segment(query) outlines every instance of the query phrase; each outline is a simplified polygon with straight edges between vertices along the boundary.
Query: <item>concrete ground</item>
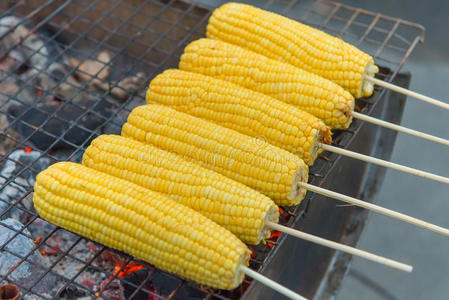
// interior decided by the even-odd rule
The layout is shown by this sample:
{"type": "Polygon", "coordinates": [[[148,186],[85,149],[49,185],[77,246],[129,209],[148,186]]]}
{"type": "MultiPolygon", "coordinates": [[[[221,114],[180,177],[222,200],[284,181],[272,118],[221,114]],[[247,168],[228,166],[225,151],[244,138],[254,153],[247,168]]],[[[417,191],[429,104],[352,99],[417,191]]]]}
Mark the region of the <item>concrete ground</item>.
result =
{"type": "MultiPolygon", "coordinates": [[[[349,299],[449,299],[449,238],[376,214],[370,214],[368,222],[360,241],[358,247],[414,265],[414,273],[408,274],[387,268],[358,258],[354,259],[350,270],[337,297],[338,300],[349,299]]],[[[412,72],[411,89],[436,98],[449,102],[449,39],[446,31],[449,24],[449,1],[408,1],[404,0],[393,2],[385,0],[375,1],[346,1],[345,3],[423,24],[426,28],[426,41],[419,45],[405,65],[404,70],[412,72]]],[[[395,171],[388,171],[378,195],[377,204],[409,214],[445,227],[449,228],[449,185],[434,182],[395,171]]],[[[441,145],[425,141],[399,133],[391,161],[436,173],[440,175],[449,176],[449,149],[441,145]]],[[[409,98],[403,116],[402,125],[449,139],[449,112],[409,98]]]]}

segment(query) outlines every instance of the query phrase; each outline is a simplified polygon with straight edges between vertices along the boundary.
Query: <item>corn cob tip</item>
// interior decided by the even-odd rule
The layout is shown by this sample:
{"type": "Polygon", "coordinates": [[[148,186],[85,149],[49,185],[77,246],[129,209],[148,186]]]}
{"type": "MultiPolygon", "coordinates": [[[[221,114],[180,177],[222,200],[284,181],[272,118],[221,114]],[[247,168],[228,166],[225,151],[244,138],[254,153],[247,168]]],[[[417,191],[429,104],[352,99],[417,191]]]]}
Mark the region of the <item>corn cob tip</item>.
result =
{"type": "Polygon", "coordinates": [[[300,185],[301,181],[307,183],[308,181],[308,168],[307,166],[304,168],[299,168],[294,177],[294,181],[289,197],[289,206],[293,206],[299,204],[305,196],[307,190],[300,185]]]}
{"type": "Polygon", "coordinates": [[[345,100],[340,101],[335,105],[336,109],[334,112],[334,117],[345,121],[339,122],[337,123],[332,126],[331,127],[335,129],[342,130],[344,130],[348,128],[352,122],[353,118],[352,116],[352,112],[354,111],[355,104],[355,100],[353,96],[347,91],[343,91],[343,93],[338,96],[345,100]]]}
{"type": "Polygon", "coordinates": [[[245,274],[241,269],[240,266],[244,266],[248,267],[249,266],[249,262],[251,255],[251,251],[246,246],[246,249],[243,255],[241,255],[239,259],[237,264],[234,266],[236,267],[234,280],[229,289],[230,290],[237,288],[243,281],[245,274]]]}
{"type": "MultiPolygon", "coordinates": [[[[367,97],[371,96],[374,90],[374,84],[369,81],[364,79],[362,83],[359,88],[358,95],[356,96],[361,97],[367,97]]],[[[364,70],[363,77],[363,78],[368,77],[374,77],[376,73],[380,72],[379,71],[379,67],[374,64],[374,60],[372,58],[366,65],[364,70]]]]}
{"type": "Polygon", "coordinates": [[[318,132],[315,136],[310,152],[311,152],[310,159],[305,161],[308,165],[312,165],[315,160],[319,154],[321,154],[323,151],[322,147],[320,147],[319,143],[327,144],[331,144],[332,142],[332,133],[329,127],[325,125],[320,128],[318,132]]]}
{"type": "Polygon", "coordinates": [[[272,228],[271,227],[266,225],[268,222],[277,223],[279,222],[279,207],[276,205],[274,205],[269,208],[265,217],[263,227],[261,231],[260,232],[260,236],[259,240],[261,241],[265,239],[268,239],[271,235],[272,228]]]}
{"type": "Polygon", "coordinates": [[[329,127],[327,126],[323,126],[320,131],[317,139],[319,143],[331,144],[332,142],[332,133],[329,127]]]}

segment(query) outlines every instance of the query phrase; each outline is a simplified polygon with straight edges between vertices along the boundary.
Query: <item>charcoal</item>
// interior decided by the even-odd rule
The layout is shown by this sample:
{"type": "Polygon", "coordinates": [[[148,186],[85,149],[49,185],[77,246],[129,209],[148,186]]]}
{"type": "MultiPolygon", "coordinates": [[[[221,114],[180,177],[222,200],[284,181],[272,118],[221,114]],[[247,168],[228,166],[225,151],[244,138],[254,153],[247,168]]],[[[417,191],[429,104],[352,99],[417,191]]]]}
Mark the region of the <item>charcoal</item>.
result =
{"type": "Polygon", "coordinates": [[[181,284],[181,280],[179,278],[169,274],[162,272],[155,272],[151,277],[151,282],[159,295],[167,296],[171,293],[181,284]]]}
{"type": "Polygon", "coordinates": [[[136,286],[139,286],[148,278],[149,274],[148,270],[144,268],[136,271],[123,277],[122,283],[124,288],[124,293],[127,300],[132,294],[134,299],[138,300],[141,299],[148,299],[148,293],[141,289],[150,290],[151,286],[151,282],[147,280],[140,290],[136,294],[136,286]]]}
{"type": "MultiPolygon", "coordinates": [[[[10,78],[4,80],[0,79],[0,107],[2,107],[2,112],[6,111],[8,107],[13,104],[28,103],[33,103],[33,97],[30,90],[27,86],[22,86],[10,78]]],[[[13,130],[14,129],[9,128],[9,123],[6,114],[2,113],[0,116],[0,155],[5,155],[11,152],[17,145],[16,140],[20,140],[20,135],[13,130]]]]}
{"type": "Polygon", "coordinates": [[[23,297],[24,300],[36,300],[49,299],[53,299],[50,294],[43,292],[36,295],[34,294],[28,294],[23,297]]]}
{"type": "Polygon", "coordinates": [[[0,157],[4,156],[11,152],[11,151],[17,147],[17,140],[20,140],[20,135],[10,128],[7,128],[9,123],[8,122],[7,117],[4,115],[0,115],[0,157]]]}
{"type": "Polygon", "coordinates": [[[29,235],[29,231],[25,229],[19,234],[9,241],[15,234],[23,228],[23,225],[18,221],[14,219],[8,219],[0,221],[0,248],[4,249],[0,253],[0,274],[5,275],[10,271],[12,272],[6,278],[25,288],[32,288],[33,292],[38,293],[45,293],[52,290],[55,286],[56,278],[51,274],[47,274],[43,279],[36,283],[36,280],[43,276],[45,272],[44,268],[49,266],[41,266],[44,262],[43,258],[38,251],[34,251],[26,260],[22,261],[35,247],[33,240],[24,235],[29,235]]]}
{"type": "Polygon", "coordinates": [[[99,89],[103,91],[109,91],[109,94],[115,98],[121,101],[128,100],[131,96],[135,94],[141,89],[142,91],[145,80],[145,74],[140,71],[137,75],[133,76],[126,77],[122,79],[114,84],[99,80],[93,82],[95,86],[99,89]]]}
{"type": "Polygon", "coordinates": [[[31,216],[24,211],[33,211],[32,197],[24,197],[28,191],[30,191],[34,185],[35,181],[35,176],[50,165],[50,160],[46,157],[40,157],[40,152],[33,151],[16,150],[9,155],[0,172],[0,188],[7,180],[14,179],[1,189],[0,190],[0,214],[6,210],[10,205],[23,198],[16,206],[20,206],[23,210],[15,207],[2,216],[2,219],[13,218],[22,222],[26,222],[25,217],[30,217],[31,216]],[[23,169],[28,166],[28,168],[22,172],[23,169]]]}
{"type": "Polygon", "coordinates": [[[75,58],[70,58],[69,61],[70,66],[75,69],[74,77],[78,78],[80,81],[87,82],[89,86],[93,85],[96,83],[101,83],[102,80],[106,80],[110,73],[111,54],[106,51],[102,51],[97,55],[96,59],[88,59],[81,62],[75,58]]]}
{"type": "Polygon", "coordinates": [[[33,85],[39,87],[44,94],[50,95],[65,101],[70,101],[77,104],[82,103],[88,100],[92,102],[92,97],[90,94],[83,92],[80,84],[69,72],[68,68],[63,63],[53,63],[48,68],[47,72],[39,73],[37,77],[33,81],[33,85]]]}
{"type": "Polygon", "coordinates": [[[77,299],[81,297],[87,296],[89,295],[88,291],[79,287],[75,285],[71,284],[58,292],[57,295],[59,299],[64,300],[72,300],[77,299]]]}
{"type": "Polygon", "coordinates": [[[17,81],[9,78],[0,82],[0,104],[2,108],[2,111],[6,110],[10,105],[15,104],[21,104],[21,103],[25,104],[29,103],[30,104],[34,102],[33,94],[34,90],[30,88],[26,85],[22,85],[19,79],[19,83],[17,81]]]}
{"type": "Polygon", "coordinates": [[[201,300],[206,298],[207,294],[203,291],[202,291],[195,286],[188,283],[184,284],[183,284],[171,299],[176,300],[201,300]]]}
{"type": "Polygon", "coordinates": [[[125,300],[124,289],[119,279],[107,279],[102,282],[100,287],[101,293],[101,298],[107,300],[105,299],[110,299],[125,300]]]}
{"type": "Polygon", "coordinates": [[[52,152],[52,156],[59,161],[69,161],[77,163],[81,163],[83,154],[84,154],[84,149],[82,148],[77,151],[74,151],[74,149],[59,149],[56,151],[52,152]]]}
{"type": "MultiPolygon", "coordinates": [[[[47,38],[48,33],[41,27],[35,32],[31,32],[29,28],[24,25],[24,20],[15,16],[6,16],[0,19],[0,36],[2,37],[0,45],[0,50],[13,58],[16,63],[11,65],[10,71],[17,71],[21,65],[26,65],[27,67],[39,70],[43,70],[55,60],[61,56],[56,55],[61,51],[55,42],[47,38]]],[[[34,27],[31,23],[27,25],[34,27]]]]}
{"type": "Polygon", "coordinates": [[[144,97],[138,96],[133,96],[132,99],[128,101],[124,109],[121,110],[116,113],[110,121],[106,124],[104,129],[104,133],[109,134],[116,134],[120,135],[122,126],[126,121],[130,111],[132,111],[134,108],[145,104],[145,100],[144,97]]]}
{"type": "Polygon", "coordinates": [[[55,103],[40,103],[30,108],[22,105],[12,105],[8,110],[8,114],[15,118],[20,117],[21,120],[26,120],[26,123],[21,121],[14,123],[14,129],[31,142],[39,149],[46,150],[52,146],[52,149],[73,148],[68,142],[78,146],[82,145],[86,140],[95,138],[95,135],[91,136],[92,131],[96,131],[101,134],[103,130],[100,128],[110,114],[106,101],[99,101],[91,111],[85,114],[86,110],[94,103],[90,101],[80,101],[75,105],[69,102],[65,103],[53,102],[55,103]],[[46,121],[54,112],[56,114],[46,121]],[[56,141],[62,135],[64,140],[60,139],[56,141]],[[68,128],[76,122],[72,128],[68,128]],[[80,120],[76,120],[81,116],[80,120]]]}

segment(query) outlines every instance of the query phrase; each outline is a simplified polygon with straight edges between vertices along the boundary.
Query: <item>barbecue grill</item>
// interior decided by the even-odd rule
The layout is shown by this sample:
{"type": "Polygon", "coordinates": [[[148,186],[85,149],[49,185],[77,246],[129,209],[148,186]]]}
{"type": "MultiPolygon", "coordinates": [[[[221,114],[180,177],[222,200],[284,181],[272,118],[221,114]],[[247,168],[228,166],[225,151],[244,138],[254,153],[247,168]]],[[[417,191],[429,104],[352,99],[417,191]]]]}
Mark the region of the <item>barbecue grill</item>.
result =
{"type": "MultiPolygon", "coordinates": [[[[33,177],[51,163],[61,160],[78,161],[91,140],[102,133],[118,133],[128,114],[135,106],[143,104],[145,84],[164,69],[177,67],[180,54],[188,43],[204,35],[207,20],[213,8],[203,1],[171,0],[91,0],[2,1],[0,20],[0,97],[1,154],[0,220],[14,217],[18,222],[0,221],[0,284],[15,284],[25,299],[71,299],[101,297],[105,299],[240,299],[278,299],[279,295],[254,281],[246,280],[234,291],[215,290],[189,282],[63,230],[41,220],[32,207],[33,177]],[[11,37],[20,30],[19,39],[11,37]],[[4,26],[5,19],[14,20],[4,26]]],[[[374,56],[381,69],[381,78],[407,88],[411,75],[399,72],[417,43],[423,41],[424,28],[417,24],[333,2],[271,0],[258,2],[258,6],[286,15],[339,36],[374,56]]],[[[274,234],[266,244],[254,246],[250,267],[311,299],[326,299],[335,293],[349,266],[351,257],[289,236],[274,234]]],[[[309,193],[299,207],[283,208],[279,223],[353,246],[357,243],[367,216],[366,211],[309,193]]],[[[310,170],[311,183],[371,202],[383,179],[384,169],[330,153],[323,153],[310,170]]],[[[397,133],[355,120],[349,129],[334,134],[334,145],[389,160],[397,133]]],[[[400,123],[405,97],[378,88],[371,98],[357,100],[356,110],[395,123],[400,123]]]]}

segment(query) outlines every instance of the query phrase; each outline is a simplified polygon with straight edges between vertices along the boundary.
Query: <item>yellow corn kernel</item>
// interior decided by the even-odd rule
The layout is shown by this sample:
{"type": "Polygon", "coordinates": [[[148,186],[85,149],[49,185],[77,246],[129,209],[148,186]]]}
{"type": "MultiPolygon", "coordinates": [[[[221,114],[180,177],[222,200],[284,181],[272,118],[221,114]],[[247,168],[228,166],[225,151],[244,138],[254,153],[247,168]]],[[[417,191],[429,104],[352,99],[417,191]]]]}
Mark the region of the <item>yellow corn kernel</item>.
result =
{"type": "Polygon", "coordinates": [[[352,121],[352,112],[354,108],[354,98],[346,91],[335,83],[316,75],[287,64],[274,60],[234,45],[219,40],[201,39],[189,44],[185,49],[179,64],[180,69],[210,76],[235,83],[247,88],[267,95],[292,105],[317,117],[333,129],[346,129],[352,121]]]}
{"type": "Polygon", "coordinates": [[[296,205],[302,200],[306,192],[298,183],[307,182],[308,174],[308,167],[298,156],[260,140],[187,114],[175,110],[165,106],[151,104],[135,108],[130,114],[122,129],[122,136],[130,137],[139,141],[154,145],[162,149],[176,153],[203,166],[244,184],[261,192],[272,199],[279,205],[296,205]]]}
{"type": "Polygon", "coordinates": [[[322,31],[308,26],[283,16],[248,5],[235,3],[228,3],[215,10],[209,20],[207,28],[207,37],[224,41],[243,47],[273,59],[285,62],[333,81],[351,93],[354,97],[370,96],[373,91],[371,83],[363,80],[365,75],[372,76],[378,72],[378,67],[374,65],[374,60],[370,55],[345,42],[322,31]]]}
{"type": "Polygon", "coordinates": [[[293,106],[268,96],[219,79],[195,73],[173,69],[167,70],[152,80],[146,94],[146,103],[157,103],[170,106],[180,111],[205,119],[247,135],[259,138],[295,154],[304,160],[308,165],[312,165],[317,155],[323,151],[317,143],[331,143],[331,131],[321,120],[308,113],[300,110],[293,106]]]}
{"type": "Polygon", "coordinates": [[[52,223],[110,247],[123,251],[152,264],[161,269],[212,287],[224,289],[233,289],[240,284],[244,276],[240,269],[241,264],[248,265],[250,250],[230,232],[198,213],[162,195],[129,182],[77,164],[68,162],[62,162],[53,165],[37,175],[33,198],[35,207],[40,216],[52,223]],[[206,259],[207,263],[199,264],[206,259]]]}
{"type": "Polygon", "coordinates": [[[279,217],[279,210],[272,200],[244,185],[215,172],[188,161],[173,153],[127,138],[115,135],[102,135],[94,139],[83,155],[83,165],[102,172],[127,180],[151,190],[168,195],[171,199],[193,209],[232,232],[245,243],[254,244],[259,244],[261,240],[270,236],[271,229],[266,225],[266,221],[277,222],[279,217]]]}

